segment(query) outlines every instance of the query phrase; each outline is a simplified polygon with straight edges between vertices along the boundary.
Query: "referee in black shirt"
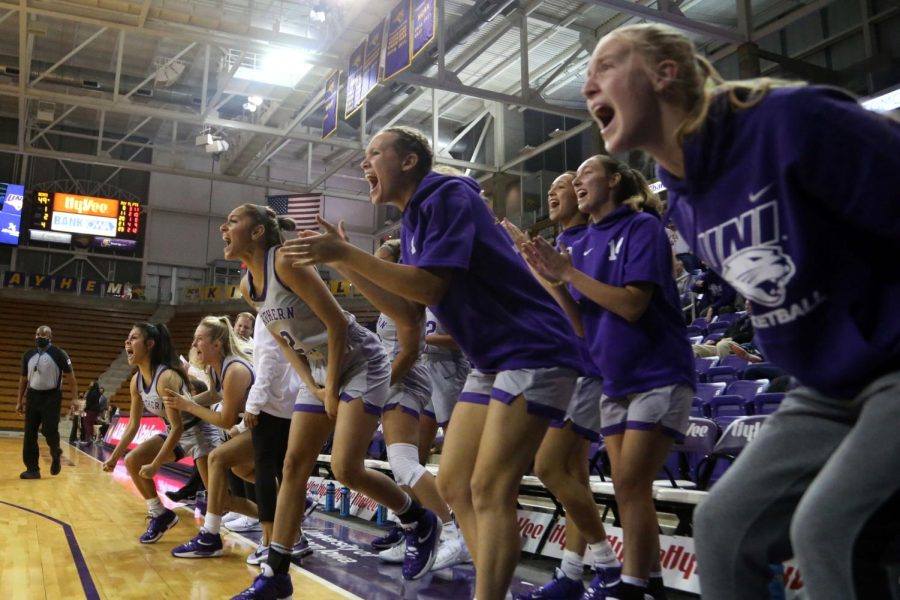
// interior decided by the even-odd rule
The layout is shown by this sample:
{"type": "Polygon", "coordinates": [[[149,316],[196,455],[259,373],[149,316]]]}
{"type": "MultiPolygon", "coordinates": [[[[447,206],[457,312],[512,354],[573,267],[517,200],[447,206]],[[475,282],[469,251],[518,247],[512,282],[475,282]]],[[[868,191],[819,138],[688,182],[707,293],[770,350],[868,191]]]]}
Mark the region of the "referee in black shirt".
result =
{"type": "Polygon", "coordinates": [[[71,390],[73,407],[78,397],[78,386],[70,359],[64,350],[52,344],[52,330],[46,325],[37,328],[35,336],[36,347],[24,353],[18,391],[17,414],[25,414],[25,429],[23,451],[23,460],[27,470],[20,474],[21,479],[40,479],[39,453],[37,436],[40,427],[51,451],[51,475],[57,475],[61,468],[61,458],[60,438],[58,430],[62,398],[61,386],[63,373],[67,375],[71,390]]]}

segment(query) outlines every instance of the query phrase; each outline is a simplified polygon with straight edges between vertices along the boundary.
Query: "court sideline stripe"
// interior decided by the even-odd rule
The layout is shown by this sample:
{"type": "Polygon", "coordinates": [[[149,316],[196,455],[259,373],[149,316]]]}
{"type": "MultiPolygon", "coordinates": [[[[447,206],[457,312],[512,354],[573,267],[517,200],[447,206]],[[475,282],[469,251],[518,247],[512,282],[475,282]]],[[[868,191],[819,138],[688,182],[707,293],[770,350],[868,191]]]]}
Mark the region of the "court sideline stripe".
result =
{"type": "MultiPolygon", "coordinates": [[[[352,593],[338,586],[332,582],[303,568],[292,563],[290,568],[298,572],[326,588],[342,596],[351,600],[364,600],[363,598],[352,593]]],[[[240,538],[253,548],[256,548],[256,543],[244,536],[238,533],[229,531],[229,535],[240,538]]],[[[102,461],[78,447],[69,445],[70,447],[97,462],[102,463],[102,461]]],[[[93,598],[88,599],[93,600],[93,598]]]]}
{"type": "Polygon", "coordinates": [[[53,517],[25,507],[0,500],[0,504],[28,512],[51,521],[61,526],[65,534],[79,577],[84,592],[87,600],[101,600],[96,588],[92,579],[84,557],[81,551],[75,535],[70,525],[53,517]]]}

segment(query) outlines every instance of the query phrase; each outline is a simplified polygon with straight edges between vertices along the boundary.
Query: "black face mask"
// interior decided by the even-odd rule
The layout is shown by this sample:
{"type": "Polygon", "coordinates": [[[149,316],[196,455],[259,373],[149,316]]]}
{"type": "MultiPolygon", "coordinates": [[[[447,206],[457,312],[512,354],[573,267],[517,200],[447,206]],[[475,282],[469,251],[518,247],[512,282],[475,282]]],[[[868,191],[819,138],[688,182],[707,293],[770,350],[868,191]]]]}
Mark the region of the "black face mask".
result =
{"type": "Polygon", "coordinates": [[[50,338],[44,337],[36,337],[35,340],[36,346],[40,349],[46,349],[50,344],[50,338]]]}

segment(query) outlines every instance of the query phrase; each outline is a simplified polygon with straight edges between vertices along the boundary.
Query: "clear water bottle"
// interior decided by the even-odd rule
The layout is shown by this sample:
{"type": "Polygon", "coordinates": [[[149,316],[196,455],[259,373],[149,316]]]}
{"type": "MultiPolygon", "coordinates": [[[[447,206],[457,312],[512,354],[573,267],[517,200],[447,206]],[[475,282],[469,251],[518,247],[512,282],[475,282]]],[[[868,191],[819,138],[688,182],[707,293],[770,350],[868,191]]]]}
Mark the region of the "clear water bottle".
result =
{"type": "Polygon", "coordinates": [[[340,490],[340,516],[345,517],[350,516],[350,491],[348,487],[342,486],[340,490]]]}
{"type": "Polygon", "coordinates": [[[335,512],[335,496],[336,490],[335,486],[333,482],[329,482],[326,486],[325,499],[325,512],[335,512]]]}

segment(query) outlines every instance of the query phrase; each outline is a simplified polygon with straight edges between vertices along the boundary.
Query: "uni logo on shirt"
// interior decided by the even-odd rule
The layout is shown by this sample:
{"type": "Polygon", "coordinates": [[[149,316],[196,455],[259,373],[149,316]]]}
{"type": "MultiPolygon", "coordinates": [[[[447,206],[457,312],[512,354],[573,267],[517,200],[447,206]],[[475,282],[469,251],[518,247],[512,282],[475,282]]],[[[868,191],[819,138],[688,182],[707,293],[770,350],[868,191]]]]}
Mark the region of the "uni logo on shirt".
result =
{"type": "Polygon", "coordinates": [[[786,254],[780,244],[781,240],[780,226],[777,210],[777,201],[773,200],[751,208],[738,216],[698,234],[697,243],[701,255],[710,266],[720,271],[723,277],[743,296],[764,306],[779,306],[785,299],[787,285],[796,272],[796,268],[790,256],[786,254]]]}
{"type": "Polygon", "coordinates": [[[412,254],[412,255],[416,254],[416,250],[413,239],[410,239],[409,250],[410,248],[410,254],[412,254]]]}
{"type": "Polygon", "coordinates": [[[620,238],[616,240],[612,240],[608,243],[609,247],[609,261],[616,261],[621,250],[624,238],[620,238]]]}

